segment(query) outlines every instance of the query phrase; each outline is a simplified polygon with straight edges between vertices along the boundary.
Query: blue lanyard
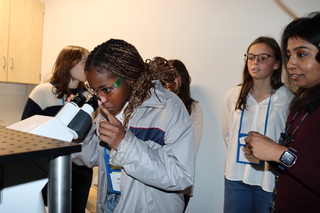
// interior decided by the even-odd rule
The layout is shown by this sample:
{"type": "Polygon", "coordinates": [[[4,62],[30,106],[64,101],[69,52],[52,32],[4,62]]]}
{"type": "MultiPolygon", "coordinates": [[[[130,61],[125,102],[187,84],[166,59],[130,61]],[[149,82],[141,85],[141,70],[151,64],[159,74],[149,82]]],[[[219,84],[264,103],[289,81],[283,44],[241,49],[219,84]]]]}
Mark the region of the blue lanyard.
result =
{"type": "Polygon", "coordinates": [[[121,194],[121,192],[116,190],[113,185],[112,182],[111,178],[111,174],[114,172],[119,172],[120,174],[121,170],[122,169],[115,169],[111,168],[111,166],[109,162],[109,153],[108,155],[105,147],[104,149],[104,156],[105,162],[107,173],[107,178],[109,186],[108,188],[108,192],[119,194],[121,194]]]}
{"type": "MultiPolygon", "coordinates": [[[[267,127],[269,114],[271,102],[273,89],[272,87],[270,94],[268,105],[268,108],[267,109],[265,122],[264,135],[266,134],[267,127]]],[[[244,114],[245,108],[244,108],[241,114],[240,121],[239,131],[239,135],[240,135],[242,126],[242,122],[244,114]]]]}
{"type": "Polygon", "coordinates": [[[64,106],[65,101],[63,96],[62,98],[62,105],[64,106]]]}

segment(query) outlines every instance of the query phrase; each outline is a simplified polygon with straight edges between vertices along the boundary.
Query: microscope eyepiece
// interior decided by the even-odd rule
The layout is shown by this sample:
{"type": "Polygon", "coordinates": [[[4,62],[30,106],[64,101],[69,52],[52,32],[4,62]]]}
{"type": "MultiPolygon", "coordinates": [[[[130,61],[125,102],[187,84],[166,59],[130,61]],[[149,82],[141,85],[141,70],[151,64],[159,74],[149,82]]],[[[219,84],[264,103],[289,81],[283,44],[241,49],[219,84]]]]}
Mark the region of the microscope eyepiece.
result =
{"type": "Polygon", "coordinates": [[[93,112],[94,111],[98,108],[98,100],[99,100],[98,96],[94,95],[91,95],[90,97],[85,103],[89,105],[93,108],[93,112]]]}
{"type": "Polygon", "coordinates": [[[86,100],[86,97],[80,92],[76,94],[71,101],[71,102],[75,103],[78,107],[82,107],[84,104],[86,100]]]}

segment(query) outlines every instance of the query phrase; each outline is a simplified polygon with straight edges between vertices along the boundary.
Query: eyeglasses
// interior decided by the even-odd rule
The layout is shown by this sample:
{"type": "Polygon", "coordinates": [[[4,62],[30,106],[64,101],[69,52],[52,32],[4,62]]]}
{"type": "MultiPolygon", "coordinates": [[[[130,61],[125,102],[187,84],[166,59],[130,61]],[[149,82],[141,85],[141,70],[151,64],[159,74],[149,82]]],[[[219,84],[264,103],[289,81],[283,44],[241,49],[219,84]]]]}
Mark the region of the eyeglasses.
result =
{"type": "Polygon", "coordinates": [[[110,86],[107,86],[101,89],[96,90],[90,87],[89,83],[86,80],[85,85],[87,89],[91,94],[99,96],[108,97],[112,96],[115,92],[121,85],[123,80],[123,77],[120,78],[110,86]]]}
{"type": "Polygon", "coordinates": [[[254,62],[256,57],[258,58],[258,62],[262,64],[267,63],[267,62],[270,56],[271,58],[272,56],[268,54],[261,54],[257,55],[251,54],[244,54],[246,61],[251,63],[254,62]]]}

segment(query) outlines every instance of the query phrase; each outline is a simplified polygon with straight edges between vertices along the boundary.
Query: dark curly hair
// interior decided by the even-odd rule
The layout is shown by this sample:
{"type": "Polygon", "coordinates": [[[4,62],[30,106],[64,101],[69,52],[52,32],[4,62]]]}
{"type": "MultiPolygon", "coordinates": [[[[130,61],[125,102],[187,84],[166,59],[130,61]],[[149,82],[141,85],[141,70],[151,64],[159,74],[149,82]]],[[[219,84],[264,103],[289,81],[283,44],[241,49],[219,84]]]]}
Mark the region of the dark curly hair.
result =
{"type": "Polygon", "coordinates": [[[163,82],[173,82],[176,75],[174,70],[172,70],[168,64],[167,60],[161,57],[156,57],[151,60],[147,59],[145,63],[136,48],[132,45],[123,40],[117,39],[111,39],[94,48],[94,50],[89,55],[85,67],[85,71],[88,72],[95,70],[100,73],[109,72],[120,77],[133,81],[132,92],[128,102],[128,104],[123,113],[124,119],[124,126],[127,127],[129,120],[132,116],[135,109],[151,96],[150,90],[155,87],[152,81],[158,79],[163,82]]]}
{"type": "MultiPolygon", "coordinates": [[[[79,46],[69,45],[62,49],[59,54],[57,58],[53,67],[52,73],[52,77],[48,80],[54,85],[53,92],[59,99],[60,99],[64,97],[65,94],[67,97],[71,95],[71,92],[68,86],[71,78],[70,70],[78,64],[81,60],[84,55],[85,57],[89,54],[88,50],[84,48],[79,46]]],[[[84,82],[80,82],[77,88],[81,91],[85,90],[84,82]]]]}

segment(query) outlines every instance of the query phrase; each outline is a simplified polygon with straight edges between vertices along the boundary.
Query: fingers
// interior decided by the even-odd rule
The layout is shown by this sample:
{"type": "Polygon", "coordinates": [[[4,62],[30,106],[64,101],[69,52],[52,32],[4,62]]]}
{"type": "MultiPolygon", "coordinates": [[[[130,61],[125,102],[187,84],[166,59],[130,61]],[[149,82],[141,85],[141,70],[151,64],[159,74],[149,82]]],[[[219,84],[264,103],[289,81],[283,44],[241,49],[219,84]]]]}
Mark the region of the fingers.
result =
{"type": "MultiPolygon", "coordinates": [[[[244,140],[246,144],[246,148],[248,143],[249,144],[253,143],[256,139],[252,139],[254,138],[266,137],[258,132],[254,131],[250,131],[249,133],[248,131],[248,135],[244,140]],[[252,141],[250,140],[254,140],[252,141]]],[[[251,149],[252,148],[251,144],[249,148],[251,149]]]]}
{"type": "Polygon", "coordinates": [[[66,103],[68,103],[73,99],[75,95],[71,94],[68,98],[67,96],[66,103]]]}
{"type": "Polygon", "coordinates": [[[252,131],[250,132],[249,132],[247,137],[244,139],[246,145],[245,146],[245,147],[250,154],[252,155],[252,148],[253,148],[251,144],[252,141],[250,140],[252,140],[254,136],[258,136],[261,135],[261,134],[257,132],[252,131]]]}
{"type": "Polygon", "coordinates": [[[121,122],[111,113],[110,112],[107,108],[104,107],[100,100],[98,100],[98,104],[102,110],[108,118],[108,119],[110,123],[117,124],[121,122]]]}
{"type": "Polygon", "coordinates": [[[99,133],[101,134],[113,136],[113,134],[118,132],[118,126],[113,124],[109,121],[101,118],[98,118],[99,122],[99,133]]]}
{"type": "Polygon", "coordinates": [[[248,136],[244,138],[244,140],[246,144],[250,142],[251,135],[250,137],[248,133],[248,136]]]}
{"type": "Polygon", "coordinates": [[[99,126],[98,133],[99,131],[99,136],[98,138],[103,141],[107,143],[112,146],[112,143],[116,137],[117,133],[117,130],[115,126],[113,125],[107,120],[100,118],[98,118],[99,122],[99,126]]]}
{"type": "Polygon", "coordinates": [[[250,145],[246,145],[246,147],[245,147],[250,154],[252,155],[252,146],[250,145]]]}
{"type": "Polygon", "coordinates": [[[100,133],[98,139],[99,137],[99,140],[103,141],[109,144],[109,146],[116,150],[121,141],[124,137],[125,133],[122,126],[120,126],[120,127],[110,123],[109,121],[101,119],[99,124],[99,128],[98,132],[100,133]]]}
{"type": "Polygon", "coordinates": [[[261,136],[263,135],[258,132],[254,131],[250,131],[249,133],[248,131],[248,136],[261,136]]]}
{"type": "Polygon", "coordinates": [[[250,142],[251,136],[248,136],[244,139],[245,143],[245,147],[250,154],[252,153],[252,145],[251,147],[250,142]]]}
{"type": "Polygon", "coordinates": [[[246,146],[245,146],[249,152],[249,149],[251,152],[252,146],[248,143],[246,143],[246,146]]]}
{"type": "Polygon", "coordinates": [[[102,104],[100,100],[98,100],[98,104],[105,115],[109,119],[107,120],[100,118],[98,119],[99,123],[99,127],[98,132],[100,133],[99,138],[100,140],[105,142],[109,144],[112,148],[116,150],[121,141],[124,137],[126,132],[121,122],[102,104]]]}

